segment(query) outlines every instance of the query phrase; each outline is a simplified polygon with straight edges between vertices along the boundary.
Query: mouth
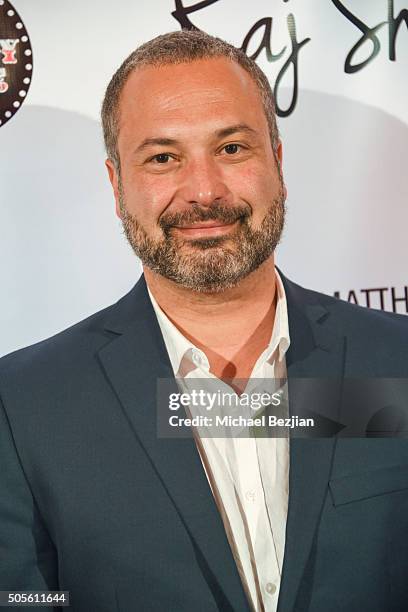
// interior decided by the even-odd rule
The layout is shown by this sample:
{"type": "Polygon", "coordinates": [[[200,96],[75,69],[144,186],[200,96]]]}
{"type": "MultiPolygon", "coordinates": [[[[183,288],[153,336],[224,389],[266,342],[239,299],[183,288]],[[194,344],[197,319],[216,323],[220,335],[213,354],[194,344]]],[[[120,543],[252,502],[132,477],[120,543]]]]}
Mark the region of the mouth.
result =
{"type": "Polygon", "coordinates": [[[212,237],[224,235],[234,229],[241,219],[238,219],[229,223],[225,223],[221,221],[213,220],[203,221],[181,226],[173,226],[173,230],[185,236],[197,238],[212,237]]]}

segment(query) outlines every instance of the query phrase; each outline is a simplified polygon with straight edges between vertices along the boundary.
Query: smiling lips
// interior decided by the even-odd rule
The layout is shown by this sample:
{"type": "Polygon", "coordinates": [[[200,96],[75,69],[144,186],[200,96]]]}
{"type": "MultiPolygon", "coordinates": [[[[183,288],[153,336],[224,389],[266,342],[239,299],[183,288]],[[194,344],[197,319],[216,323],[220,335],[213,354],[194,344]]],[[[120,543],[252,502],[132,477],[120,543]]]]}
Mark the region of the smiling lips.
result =
{"type": "Polygon", "coordinates": [[[224,234],[229,231],[235,226],[239,219],[229,223],[224,223],[220,221],[216,220],[201,221],[189,225],[183,226],[174,226],[174,229],[181,232],[185,235],[193,236],[196,237],[213,236],[224,234]]]}

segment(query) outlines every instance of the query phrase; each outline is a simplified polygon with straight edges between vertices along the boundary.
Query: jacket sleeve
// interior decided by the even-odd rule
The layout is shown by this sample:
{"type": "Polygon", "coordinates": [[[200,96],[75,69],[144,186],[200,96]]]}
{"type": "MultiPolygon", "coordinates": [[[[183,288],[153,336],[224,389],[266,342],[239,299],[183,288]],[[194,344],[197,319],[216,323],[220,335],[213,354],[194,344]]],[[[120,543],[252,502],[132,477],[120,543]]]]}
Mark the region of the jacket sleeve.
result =
{"type": "MultiPolygon", "coordinates": [[[[12,433],[3,403],[0,399],[0,591],[58,590],[58,568],[56,551],[40,516],[34,500],[15,446],[12,433]]],[[[1,607],[1,610],[15,610],[15,607],[1,607]]],[[[53,610],[53,607],[41,607],[41,610],[53,610]]],[[[17,609],[33,610],[25,606],[17,609]]]]}

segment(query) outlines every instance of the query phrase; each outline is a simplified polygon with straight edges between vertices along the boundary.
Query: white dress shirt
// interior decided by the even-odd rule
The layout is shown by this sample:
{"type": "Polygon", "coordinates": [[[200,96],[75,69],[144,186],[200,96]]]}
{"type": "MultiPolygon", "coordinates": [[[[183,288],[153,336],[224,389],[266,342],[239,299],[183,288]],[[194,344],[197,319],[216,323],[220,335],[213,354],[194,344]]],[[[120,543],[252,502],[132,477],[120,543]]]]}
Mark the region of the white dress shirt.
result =
{"type": "MultiPolygon", "coordinates": [[[[251,606],[255,612],[276,612],[277,607],[283,561],[288,501],[289,471],[289,437],[199,437],[195,435],[196,444],[212,491],[223,521],[226,532],[242,582],[251,606]]],[[[273,379],[281,379],[281,390],[287,399],[286,371],[285,354],[290,344],[286,298],[282,282],[276,270],[277,305],[273,329],[268,347],[258,358],[245,389],[246,393],[252,390],[271,392],[267,382],[273,379]]],[[[157,317],[177,382],[183,391],[188,390],[189,379],[206,379],[216,381],[219,388],[231,394],[232,388],[220,381],[209,371],[209,362],[204,352],[196,347],[178,330],[161,309],[149,290],[149,295],[157,317]]]]}

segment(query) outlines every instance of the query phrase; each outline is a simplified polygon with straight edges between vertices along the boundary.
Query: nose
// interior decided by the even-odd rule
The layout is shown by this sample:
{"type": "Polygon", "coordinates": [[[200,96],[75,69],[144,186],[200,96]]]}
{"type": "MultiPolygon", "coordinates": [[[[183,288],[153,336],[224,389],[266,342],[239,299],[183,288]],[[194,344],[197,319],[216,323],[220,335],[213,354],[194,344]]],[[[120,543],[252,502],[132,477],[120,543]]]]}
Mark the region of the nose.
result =
{"type": "Polygon", "coordinates": [[[199,158],[201,159],[192,160],[185,166],[182,184],[179,189],[179,196],[186,202],[190,204],[194,203],[206,207],[211,207],[214,203],[222,201],[223,204],[232,203],[232,194],[226,183],[218,166],[216,160],[209,158],[199,158]]]}

